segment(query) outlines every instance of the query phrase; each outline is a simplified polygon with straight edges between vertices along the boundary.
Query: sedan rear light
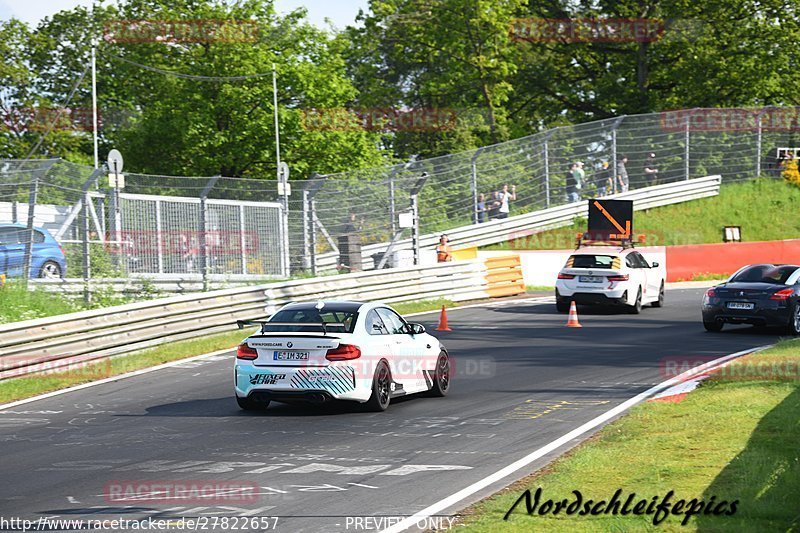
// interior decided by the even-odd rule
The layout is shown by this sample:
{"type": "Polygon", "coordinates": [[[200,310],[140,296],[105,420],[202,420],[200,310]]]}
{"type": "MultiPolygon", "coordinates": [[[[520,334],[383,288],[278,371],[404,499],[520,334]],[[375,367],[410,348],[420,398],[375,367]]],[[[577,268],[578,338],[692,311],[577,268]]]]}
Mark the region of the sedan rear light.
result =
{"type": "Polygon", "coordinates": [[[567,279],[567,280],[576,278],[575,277],[575,275],[560,273],[558,275],[558,279],[567,279]]]}
{"type": "Polygon", "coordinates": [[[258,358],[257,350],[248,346],[245,342],[237,347],[237,359],[250,360],[254,360],[258,358]]]}
{"type": "Polygon", "coordinates": [[[705,296],[709,298],[713,298],[717,296],[715,289],[716,288],[710,288],[706,291],[705,296]]]}
{"type": "Polygon", "coordinates": [[[358,346],[347,344],[341,344],[336,348],[327,350],[326,359],[330,361],[336,361],[357,359],[361,357],[361,351],[358,346]]]}
{"type": "Polygon", "coordinates": [[[785,301],[794,295],[794,289],[790,288],[786,288],[778,291],[771,295],[770,299],[773,300],[785,301]]]}
{"type": "Polygon", "coordinates": [[[629,275],[625,274],[626,275],[615,275],[607,276],[608,281],[614,282],[627,281],[629,280],[629,275]]]}

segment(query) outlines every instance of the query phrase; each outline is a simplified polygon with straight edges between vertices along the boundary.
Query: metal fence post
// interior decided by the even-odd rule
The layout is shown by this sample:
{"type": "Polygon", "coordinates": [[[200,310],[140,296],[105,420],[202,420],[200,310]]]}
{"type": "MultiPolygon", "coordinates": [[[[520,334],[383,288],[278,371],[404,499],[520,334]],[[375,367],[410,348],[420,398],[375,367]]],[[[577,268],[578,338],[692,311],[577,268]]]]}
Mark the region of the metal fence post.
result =
{"type": "Polygon", "coordinates": [[[316,235],[316,229],[314,221],[316,220],[316,203],[314,198],[312,197],[310,201],[310,207],[309,220],[311,225],[310,240],[310,245],[311,253],[310,258],[311,260],[310,267],[312,275],[316,276],[317,272],[316,261],[316,248],[317,244],[316,235]]]}
{"type": "Polygon", "coordinates": [[[550,175],[549,166],[549,143],[546,137],[543,142],[544,175],[545,195],[545,207],[548,208],[550,207],[550,180],[549,173],[550,175]]]}
{"type": "Polygon", "coordinates": [[[413,217],[412,234],[413,262],[415,266],[419,264],[420,250],[420,227],[419,210],[418,195],[425,183],[428,177],[428,173],[424,171],[410,191],[410,205],[413,217]]]}
{"type": "Polygon", "coordinates": [[[163,243],[162,218],[161,205],[161,201],[156,199],[155,204],[156,226],[157,266],[158,274],[164,273],[163,243]]]}
{"type": "Polygon", "coordinates": [[[400,166],[395,166],[390,173],[388,179],[389,198],[390,220],[391,234],[395,234],[397,224],[396,217],[395,188],[394,178],[401,168],[400,166]]]}
{"type": "Polygon", "coordinates": [[[762,140],[762,116],[765,111],[763,108],[759,113],[757,119],[757,128],[756,151],[756,177],[761,177],[761,162],[762,140]]]}
{"type": "Polygon", "coordinates": [[[312,255],[310,248],[310,231],[314,228],[309,225],[310,220],[309,219],[310,203],[308,190],[304,189],[302,193],[303,228],[303,249],[304,253],[303,262],[303,266],[304,270],[309,270],[311,266],[311,256],[312,255]]]}
{"type": "Polygon", "coordinates": [[[12,223],[17,224],[18,222],[18,202],[15,196],[15,198],[12,202],[11,211],[12,209],[12,223]]]}
{"type": "Polygon", "coordinates": [[[238,215],[239,213],[239,222],[240,238],[239,243],[241,250],[240,254],[242,266],[242,274],[246,275],[248,273],[247,264],[246,247],[247,243],[246,236],[245,211],[244,205],[239,205],[238,215]]]}
{"type": "Polygon", "coordinates": [[[209,272],[209,259],[207,237],[207,222],[206,203],[207,197],[213,187],[220,176],[215,176],[210,178],[200,196],[199,228],[200,236],[200,260],[204,292],[209,290],[209,282],[208,278],[209,272]]]}
{"type": "Polygon", "coordinates": [[[91,276],[89,233],[89,204],[91,200],[89,193],[86,190],[83,195],[82,224],[82,270],[84,287],[83,288],[83,297],[86,304],[91,303],[91,288],[90,284],[91,276]]]}
{"type": "Polygon", "coordinates": [[[476,150],[471,160],[471,186],[473,213],[473,224],[478,224],[478,209],[477,205],[478,201],[478,193],[477,170],[477,160],[481,153],[483,147],[476,150]]]}
{"type": "Polygon", "coordinates": [[[316,210],[315,197],[324,184],[328,176],[320,175],[315,173],[304,183],[303,194],[303,201],[304,253],[305,258],[304,263],[306,268],[310,268],[313,275],[316,275],[316,210]]]}
{"type": "Polygon", "coordinates": [[[25,244],[23,262],[23,274],[24,285],[27,289],[31,266],[32,252],[32,248],[34,237],[34,228],[35,208],[37,203],[39,182],[40,178],[46,175],[49,170],[55,163],[58,159],[53,159],[43,163],[42,167],[33,172],[33,179],[30,185],[25,244]]]}
{"type": "Polygon", "coordinates": [[[685,121],[685,132],[684,137],[685,149],[684,153],[685,161],[685,180],[690,180],[690,114],[692,113],[687,113],[685,121]]]}

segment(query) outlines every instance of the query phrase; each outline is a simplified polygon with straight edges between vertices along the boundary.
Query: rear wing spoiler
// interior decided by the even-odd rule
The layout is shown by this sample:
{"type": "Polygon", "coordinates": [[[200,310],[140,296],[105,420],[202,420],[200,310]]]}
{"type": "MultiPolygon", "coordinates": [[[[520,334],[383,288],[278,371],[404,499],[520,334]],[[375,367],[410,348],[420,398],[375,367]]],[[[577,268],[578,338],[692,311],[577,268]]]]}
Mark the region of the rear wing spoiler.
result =
{"type": "Polygon", "coordinates": [[[327,328],[332,327],[346,327],[344,323],[338,323],[330,322],[332,323],[318,322],[320,323],[312,322],[307,323],[301,322],[276,322],[252,320],[237,320],[236,324],[240,330],[249,325],[256,325],[260,326],[261,331],[263,334],[265,326],[280,326],[303,327],[318,327],[322,329],[323,334],[327,334],[327,328]]]}

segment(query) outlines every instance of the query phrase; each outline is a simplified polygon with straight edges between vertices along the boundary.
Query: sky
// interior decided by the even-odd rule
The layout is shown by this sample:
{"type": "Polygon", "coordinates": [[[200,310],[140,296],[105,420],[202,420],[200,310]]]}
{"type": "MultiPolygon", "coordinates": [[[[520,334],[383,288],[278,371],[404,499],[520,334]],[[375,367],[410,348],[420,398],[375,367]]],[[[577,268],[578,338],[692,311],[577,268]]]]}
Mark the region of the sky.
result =
{"type": "MultiPolygon", "coordinates": [[[[321,27],[327,27],[324,19],[329,18],[336,27],[341,28],[353,23],[360,8],[367,10],[368,0],[275,0],[276,9],[280,13],[285,13],[304,6],[308,9],[308,18],[310,22],[321,27]]],[[[65,9],[69,9],[79,5],[90,6],[93,0],[0,0],[0,20],[7,20],[13,16],[34,25],[44,17],[65,9]]]]}

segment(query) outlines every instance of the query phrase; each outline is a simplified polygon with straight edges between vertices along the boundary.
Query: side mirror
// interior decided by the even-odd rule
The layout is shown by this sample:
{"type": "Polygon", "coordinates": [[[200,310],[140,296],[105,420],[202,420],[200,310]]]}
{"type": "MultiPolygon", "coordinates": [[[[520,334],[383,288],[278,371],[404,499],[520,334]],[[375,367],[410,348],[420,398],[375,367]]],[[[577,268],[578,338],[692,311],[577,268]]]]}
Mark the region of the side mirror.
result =
{"type": "Polygon", "coordinates": [[[425,328],[422,324],[416,323],[409,323],[408,333],[412,335],[425,333],[425,328]]]}
{"type": "Polygon", "coordinates": [[[657,268],[659,265],[659,263],[657,262],[653,262],[652,264],[651,262],[651,267],[653,268],[657,268]]]}

